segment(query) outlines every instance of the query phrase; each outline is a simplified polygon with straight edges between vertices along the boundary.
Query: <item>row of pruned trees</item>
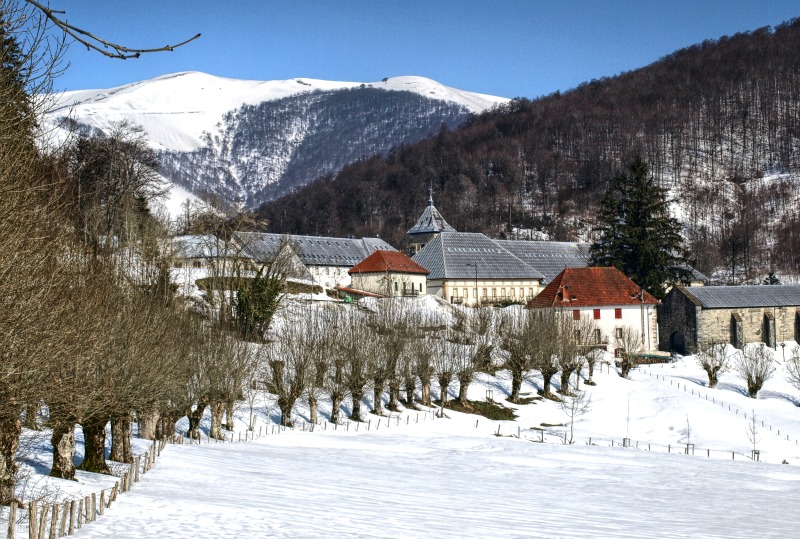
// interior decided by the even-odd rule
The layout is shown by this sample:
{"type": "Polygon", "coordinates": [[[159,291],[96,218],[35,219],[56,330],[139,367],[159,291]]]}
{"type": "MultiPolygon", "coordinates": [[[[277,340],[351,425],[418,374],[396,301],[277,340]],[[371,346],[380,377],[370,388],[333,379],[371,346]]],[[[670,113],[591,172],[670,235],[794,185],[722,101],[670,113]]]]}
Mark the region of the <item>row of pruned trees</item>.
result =
{"type": "MultiPolygon", "coordinates": [[[[508,369],[513,379],[509,401],[519,402],[522,383],[538,370],[543,380],[542,394],[555,399],[551,389],[554,377],[560,373],[560,392],[570,394],[570,378],[588,365],[588,384],[594,384],[592,377],[606,339],[592,318],[575,319],[559,310],[492,309],[482,308],[457,311],[451,321],[433,312],[415,309],[412,303],[397,298],[377,301],[375,311],[341,305],[327,305],[286,312],[271,333],[268,342],[259,348],[259,387],[276,397],[282,424],[291,425],[294,406],[302,399],[307,399],[311,423],[320,421],[319,404],[324,398],[331,403],[330,421],[338,423],[349,399],[349,418],[354,421],[364,421],[363,404],[369,394],[373,413],[380,415],[389,410],[433,405],[431,386],[434,380],[439,386],[439,404],[447,407],[451,385],[457,384],[456,398],[461,406],[470,407],[468,391],[476,373],[508,369]]],[[[642,340],[626,327],[623,332],[631,341],[624,350],[637,351],[642,340]]]]}
{"type": "MultiPolygon", "coordinates": [[[[755,399],[765,383],[774,376],[777,370],[777,362],[773,350],[764,345],[750,345],[739,351],[724,342],[713,342],[705,346],[695,355],[697,363],[706,373],[708,377],[708,388],[714,388],[718,384],[719,376],[727,372],[733,372],[745,381],[748,395],[755,399]]],[[[796,346],[789,350],[790,357],[786,358],[784,364],[787,381],[800,391],[800,347],[796,346]]]]}

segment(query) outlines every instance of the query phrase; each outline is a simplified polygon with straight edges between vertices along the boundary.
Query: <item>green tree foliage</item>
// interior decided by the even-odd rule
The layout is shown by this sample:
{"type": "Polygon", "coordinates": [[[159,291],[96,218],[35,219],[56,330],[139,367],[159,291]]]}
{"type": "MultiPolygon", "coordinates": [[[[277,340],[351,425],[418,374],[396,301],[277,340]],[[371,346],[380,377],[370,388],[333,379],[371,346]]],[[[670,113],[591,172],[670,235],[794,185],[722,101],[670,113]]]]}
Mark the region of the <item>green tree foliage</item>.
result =
{"type": "Polygon", "coordinates": [[[657,186],[646,162],[637,156],[628,167],[629,173],[615,177],[601,204],[594,232],[599,233],[599,237],[590,248],[591,259],[590,264],[596,266],[616,266],[635,282],[659,299],[664,297],[668,286],[688,283],[691,277],[689,268],[688,252],[684,249],[680,225],[676,219],[670,216],[665,190],[657,186]]]}
{"type": "Polygon", "coordinates": [[[240,283],[234,303],[235,319],[239,330],[243,338],[250,340],[261,340],[273,317],[280,303],[283,291],[283,278],[271,268],[261,267],[252,279],[240,279],[240,283]]]}

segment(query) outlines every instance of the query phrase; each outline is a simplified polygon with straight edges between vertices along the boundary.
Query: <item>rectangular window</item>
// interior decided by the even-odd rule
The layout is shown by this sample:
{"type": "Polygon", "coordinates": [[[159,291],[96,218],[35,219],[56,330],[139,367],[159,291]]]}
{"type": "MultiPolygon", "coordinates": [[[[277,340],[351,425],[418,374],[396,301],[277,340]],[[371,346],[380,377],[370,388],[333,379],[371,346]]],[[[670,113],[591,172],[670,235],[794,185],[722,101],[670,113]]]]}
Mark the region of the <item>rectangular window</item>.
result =
{"type": "Polygon", "coordinates": [[[463,290],[463,296],[465,299],[468,298],[469,295],[468,290],[469,289],[465,288],[463,290]]]}
{"type": "Polygon", "coordinates": [[[601,318],[600,313],[601,313],[600,309],[594,309],[593,312],[593,317],[595,320],[599,320],[601,318]]]}
{"type": "Polygon", "coordinates": [[[595,342],[597,343],[601,343],[602,341],[602,331],[599,329],[595,329],[595,342]]]}
{"type": "Polygon", "coordinates": [[[496,295],[497,290],[496,288],[492,288],[492,297],[495,298],[497,294],[496,295]]]}
{"type": "Polygon", "coordinates": [[[622,338],[623,329],[621,327],[617,327],[616,329],[615,327],[615,334],[616,338],[622,338]]]}
{"type": "Polygon", "coordinates": [[[501,292],[500,293],[501,297],[504,297],[505,295],[505,288],[501,288],[501,292]]]}
{"type": "Polygon", "coordinates": [[[619,358],[620,356],[620,350],[619,348],[615,348],[614,351],[614,356],[615,358],[619,358]]]}
{"type": "Polygon", "coordinates": [[[580,320],[580,310],[578,309],[576,309],[572,311],[573,316],[573,320],[580,320]]]}
{"type": "Polygon", "coordinates": [[[201,268],[202,266],[202,262],[200,261],[193,261],[192,263],[192,267],[195,268],[201,268]]]}
{"type": "Polygon", "coordinates": [[[620,308],[615,308],[615,319],[621,319],[622,317],[622,309],[620,308]]]}

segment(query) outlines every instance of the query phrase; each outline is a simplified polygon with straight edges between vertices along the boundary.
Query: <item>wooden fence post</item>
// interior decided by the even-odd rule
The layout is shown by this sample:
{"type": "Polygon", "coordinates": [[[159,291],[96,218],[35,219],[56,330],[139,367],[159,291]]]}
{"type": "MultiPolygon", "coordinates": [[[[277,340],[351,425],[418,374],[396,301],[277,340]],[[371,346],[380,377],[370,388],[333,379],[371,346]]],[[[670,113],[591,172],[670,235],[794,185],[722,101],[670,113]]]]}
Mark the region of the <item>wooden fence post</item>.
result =
{"type": "Polygon", "coordinates": [[[97,516],[97,500],[96,493],[91,493],[91,498],[92,520],[95,521],[97,516]]]}
{"type": "Polygon", "coordinates": [[[16,519],[17,501],[12,501],[9,507],[9,513],[8,528],[7,532],[6,539],[15,539],[16,519]]]}
{"type": "Polygon", "coordinates": [[[29,539],[38,539],[38,516],[37,505],[35,501],[31,500],[28,504],[29,535],[29,539]]]}
{"type": "Polygon", "coordinates": [[[140,458],[138,455],[134,460],[134,470],[135,468],[134,475],[134,482],[139,482],[139,474],[140,458]]]}
{"type": "Polygon", "coordinates": [[[52,513],[50,526],[50,530],[48,535],[48,539],[56,539],[57,526],[58,526],[59,511],[58,504],[54,503],[52,507],[52,513]]]}
{"type": "Polygon", "coordinates": [[[34,535],[34,539],[44,539],[44,533],[46,529],[47,522],[47,518],[49,511],[49,506],[43,503],[41,516],[38,522],[37,526],[36,535],[34,535]]]}
{"type": "Polygon", "coordinates": [[[105,491],[101,489],[100,493],[99,502],[99,513],[101,516],[104,515],[105,503],[106,503],[105,496],[105,491]]]}
{"type": "Polygon", "coordinates": [[[63,537],[66,532],[66,525],[69,519],[69,510],[70,502],[65,500],[64,504],[62,514],[61,522],[58,533],[58,537],[63,537]]]}
{"type": "Polygon", "coordinates": [[[76,528],[76,504],[75,500],[70,500],[70,513],[69,522],[68,535],[73,535],[76,528]]]}
{"type": "Polygon", "coordinates": [[[84,512],[84,523],[87,524],[92,522],[91,505],[90,497],[85,495],[84,512]]]}
{"type": "Polygon", "coordinates": [[[77,510],[76,529],[81,529],[83,522],[83,503],[84,503],[83,499],[79,499],[78,504],[77,510]]]}

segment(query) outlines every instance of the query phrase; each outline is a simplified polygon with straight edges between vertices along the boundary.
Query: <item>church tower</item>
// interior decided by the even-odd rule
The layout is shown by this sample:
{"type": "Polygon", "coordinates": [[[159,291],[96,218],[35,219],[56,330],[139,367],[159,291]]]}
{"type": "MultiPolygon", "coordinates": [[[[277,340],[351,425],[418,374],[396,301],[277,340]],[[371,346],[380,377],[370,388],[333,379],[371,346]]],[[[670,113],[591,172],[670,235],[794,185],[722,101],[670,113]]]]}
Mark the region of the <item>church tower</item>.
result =
{"type": "Polygon", "coordinates": [[[432,193],[432,187],[429,190],[429,203],[413,227],[407,233],[409,237],[412,255],[416,253],[441,232],[455,232],[455,229],[448,224],[433,204],[432,193]]]}

